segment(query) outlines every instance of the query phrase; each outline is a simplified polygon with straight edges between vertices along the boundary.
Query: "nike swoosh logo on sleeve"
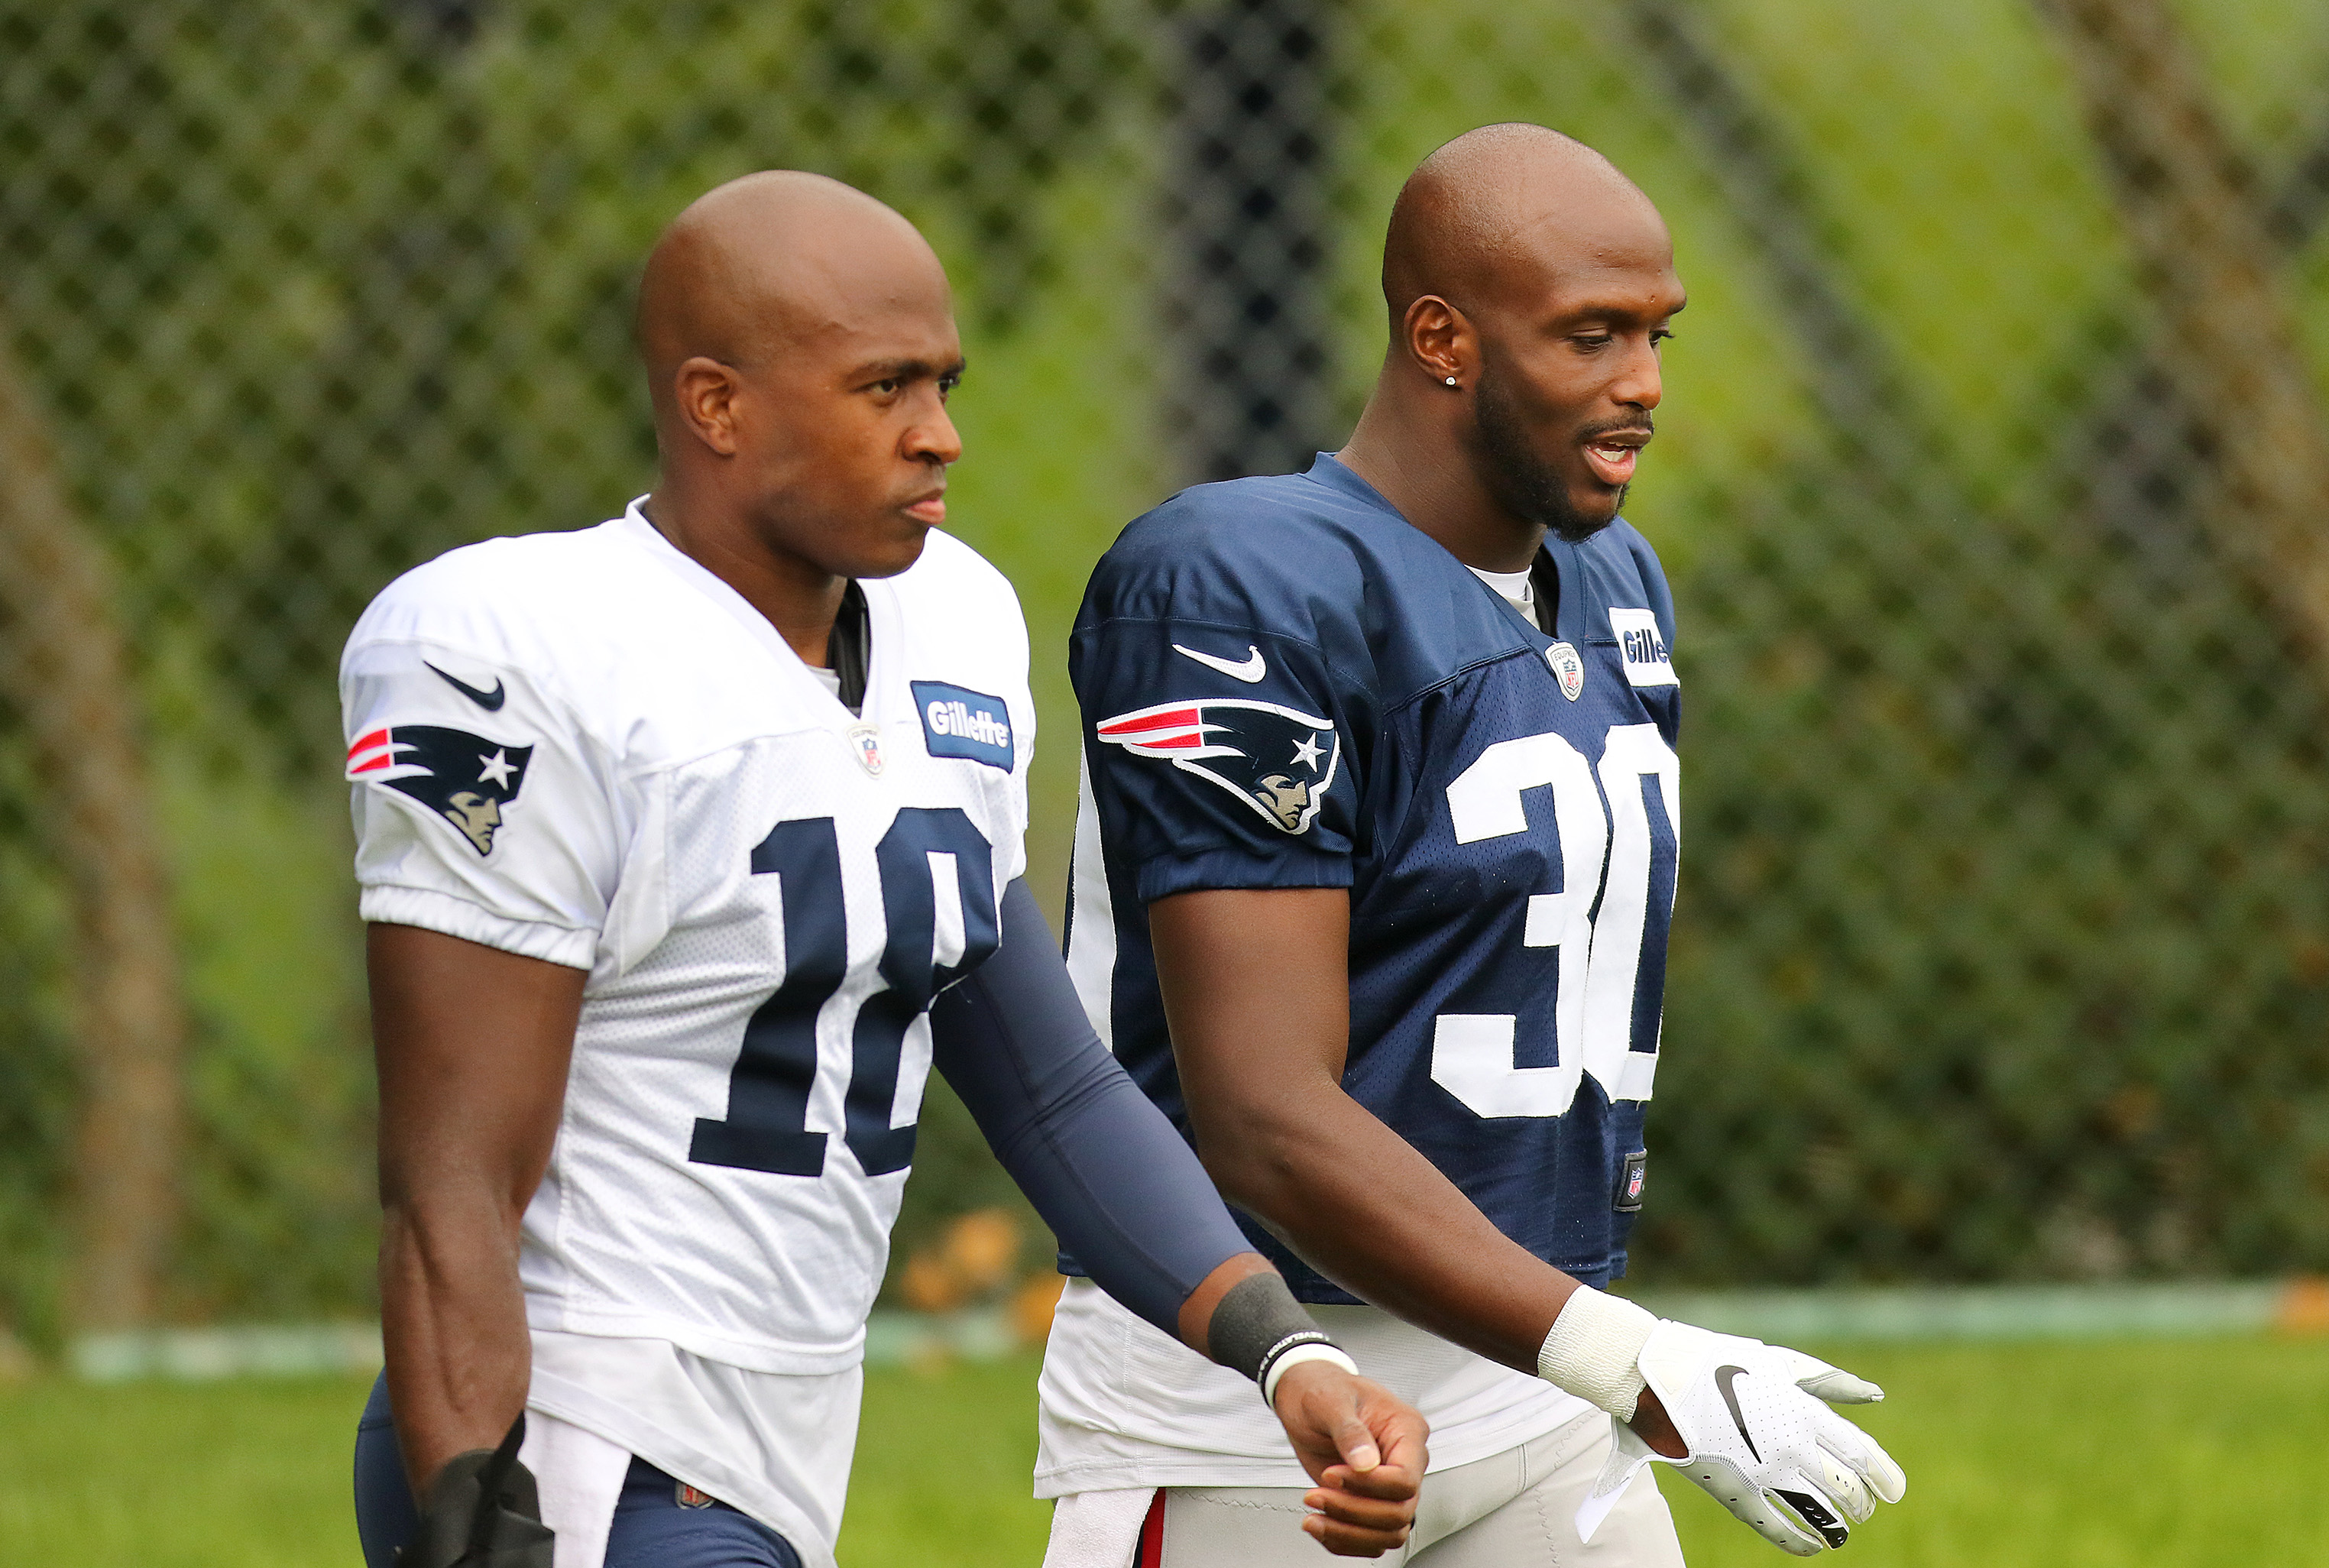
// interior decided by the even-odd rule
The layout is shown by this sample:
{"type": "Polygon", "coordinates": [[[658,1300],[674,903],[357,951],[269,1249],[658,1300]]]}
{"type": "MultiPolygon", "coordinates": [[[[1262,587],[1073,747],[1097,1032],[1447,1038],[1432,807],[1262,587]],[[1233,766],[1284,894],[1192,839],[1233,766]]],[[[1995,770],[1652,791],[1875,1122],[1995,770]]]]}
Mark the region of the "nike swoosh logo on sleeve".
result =
{"type": "Polygon", "coordinates": [[[1268,667],[1265,657],[1254,645],[1249,645],[1249,658],[1240,662],[1235,662],[1176,644],[1172,645],[1174,651],[1230,677],[1246,684],[1257,684],[1266,676],[1268,667]]]}
{"type": "Polygon", "coordinates": [[[504,683],[497,676],[495,686],[489,692],[469,685],[424,660],[425,666],[486,711],[494,712],[503,708],[506,694],[504,683]]]}
{"type": "Polygon", "coordinates": [[[1740,1434],[1746,1442],[1752,1456],[1760,1463],[1760,1455],[1744,1420],[1733,1386],[1736,1377],[1745,1374],[1746,1368],[1734,1365],[1725,1365],[1716,1369],[1713,1375],[1722,1398],[1740,1434]]]}

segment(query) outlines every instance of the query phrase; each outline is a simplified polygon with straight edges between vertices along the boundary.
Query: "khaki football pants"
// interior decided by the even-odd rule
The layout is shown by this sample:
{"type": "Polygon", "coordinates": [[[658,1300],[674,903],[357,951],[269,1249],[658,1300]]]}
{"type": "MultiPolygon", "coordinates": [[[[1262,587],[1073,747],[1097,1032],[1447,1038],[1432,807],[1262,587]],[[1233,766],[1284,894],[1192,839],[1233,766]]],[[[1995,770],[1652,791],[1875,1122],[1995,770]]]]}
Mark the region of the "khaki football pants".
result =
{"type": "MultiPolygon", "coordinates": [[[[1588,1545],[1576,1537],[1575,1516],[1611,1449],[1609,1421],[1595,1411],[1516,1449],[1428,1476],[1409,1545],[1374,1561],[1388,1568],[1680,1568],[1683,1560],[1672,1516],[1648,1470],[1637,1475],[1588,1545]]],[[[1176,1488],[1166,1491],[1159,1568],[1325,1568],[1333,1559],[1298,1526],[1306,1511],[1301,1488],[1176,1488]]],[[[1064,1558],[1057,1540],[1047,1563],[1064,1558]]],[[[1121,1558],[1107,1568],[1136,1568],[1121,1558]]]]}

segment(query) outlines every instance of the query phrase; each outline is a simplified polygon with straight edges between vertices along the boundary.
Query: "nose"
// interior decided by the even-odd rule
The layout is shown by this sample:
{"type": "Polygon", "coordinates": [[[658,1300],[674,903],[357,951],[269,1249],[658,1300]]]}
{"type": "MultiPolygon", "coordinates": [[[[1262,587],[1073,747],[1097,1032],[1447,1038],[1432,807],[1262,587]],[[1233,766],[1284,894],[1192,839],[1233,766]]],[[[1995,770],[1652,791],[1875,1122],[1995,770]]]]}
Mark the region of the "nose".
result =
{"type": "Polygon", "coordinates": [[[961,458],[962,443],[944,401],[932,391],[923,411],[907,433],[903,454],[912,460],[935,462],[942,467],[952,465],[961,458]]]}
{"type": "Polygon", "coordinates": [[[1626,359],[1609,391],[1614,401],[1623,405],[1636,407],[1645,412],[1655,410],[1663,400],[1662,369],[1655,344],[1645,335],[1628,342],[1626,359]]]}

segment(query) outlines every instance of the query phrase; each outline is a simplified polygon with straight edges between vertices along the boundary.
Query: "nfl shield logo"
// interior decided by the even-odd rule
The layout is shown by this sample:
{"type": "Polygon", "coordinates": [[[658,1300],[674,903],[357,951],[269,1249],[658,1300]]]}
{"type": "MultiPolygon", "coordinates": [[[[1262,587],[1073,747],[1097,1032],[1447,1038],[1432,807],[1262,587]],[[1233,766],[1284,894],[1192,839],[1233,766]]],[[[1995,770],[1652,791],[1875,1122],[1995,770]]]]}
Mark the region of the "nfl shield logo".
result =
{"type": "Polygon", "coordinates": [[[1571,645],[1564,641],[1553,644],[1547,651],[1546,656],[1550,667],[1557,677],[1564,696],[1572,703],[1579,699],[1584,684],[1585,671],[1581,658],[1571,645]]]}
{"type": "Polygon", "coordinates": [[[880,742],[878,726],[868,724],[854,727],[848,732],[849,741],[860,763],[870,776],[879,777],[882,773],[884,765],[880,742]]]}
{"type": "Polygon", "coordinates": [[[1646,1167],[1646,1150],[1638,1150],[1624,1155],[1613,1204],[1615,1212],[1629,1214],[1639,1212],[1644,1205],[1646,1167]]]}

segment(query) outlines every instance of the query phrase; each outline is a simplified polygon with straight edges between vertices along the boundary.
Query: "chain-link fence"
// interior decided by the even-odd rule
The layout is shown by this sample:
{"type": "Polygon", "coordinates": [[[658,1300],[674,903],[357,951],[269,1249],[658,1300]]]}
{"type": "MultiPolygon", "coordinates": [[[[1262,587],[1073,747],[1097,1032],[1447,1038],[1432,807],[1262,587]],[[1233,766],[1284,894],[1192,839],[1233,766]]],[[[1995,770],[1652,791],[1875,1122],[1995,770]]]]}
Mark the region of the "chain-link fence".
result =
{"type": "MultiPolygon", "coordinates": [[[[627,340],[627,289],[659,225],[711,184],[759,166],[816,167],[874,191],[923,224],[956,277],[971,364],[951,514],[1027,600],[1044,713],[1034,864],[1059,885],[1073,805],[1062,636],[1089,565],[1123,522],[1186,479],[1287,468],[1347,429],[1382,348],[1376,253],[1391,193],[1425,151],[1480,122],[1539,119],[1602,146],[1664,208],[1692,294],[1632,516],[1664,551],[1682,600],[1688,845],[1653,1146],[1658,1176],[1636,1266],[1660,1281],[2275,1270],[2329,1265],[2329,465],[2321,390],[2329,342],[2329,13],[2259,0],[1619,0],[1558,8],[1466,0],[1004,0],[844,5],[793,0],[0,1],[0,1327],[362,1309],[369,1296],[368,1075],[333,696],[336,650],[360,606],[397,571],[470,538],[596,522],[650,482],[653,444],[627,340]]],[[[923,1149],[949,1176],[917,1215],[994,1195],[957,1113],[938,1106],[923,1149]]]]}

